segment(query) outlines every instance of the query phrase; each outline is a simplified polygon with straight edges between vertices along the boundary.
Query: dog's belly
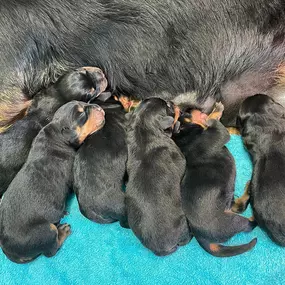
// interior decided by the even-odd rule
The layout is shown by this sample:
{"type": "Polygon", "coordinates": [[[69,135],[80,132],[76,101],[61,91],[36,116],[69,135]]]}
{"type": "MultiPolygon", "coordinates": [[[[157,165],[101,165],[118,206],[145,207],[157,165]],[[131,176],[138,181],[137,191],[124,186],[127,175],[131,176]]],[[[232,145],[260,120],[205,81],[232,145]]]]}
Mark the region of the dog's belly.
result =
{"type": "MultiPolygon", "coordinates": [[[[234,122],[239,103],[245,97],[259,93],[267,93],[273,83],[273,72],[284,61],[285,48],[283,44],[285,19],[279,11],[283,8],[283,0],[276,0],[273,6],[268,0],[250,1],[219,0],[211,1],[192,0],[168,2],[167,8],[163,0],[151,1],[151,5],[137,0],[125,0],[120,2],[92,0],[81,5],[79,0],[76,5],[71,1],[63,0],[62,2],[50,1],[57,9],[48,8],[48,3],[41,7],[44,0],[39,0],[32,9],[21,6],[22,1],[12,7],[6,1],[4,9],[0,13],[0,21],[2,34],[8,35],[0,39],[0,61],[2,69],[0,73],[0,121],[3,116],[3,109],[12,107],[5,102],[16,102],[15,97],[20,97],[21,93],[32,95],[42,87],[47,85],[70,68],[89,65],[98,66],[105,71],[111,87],[123,93],[144,98],[159,95],[166,99],[172,99],[181,93],[194,91],[198,94],[198,98],[202,103],[208,98],[222,100],[225,106],[224,120],[228,125],[234,122]],[[13,11],[17,9],[26,9],[29,19],[22,28],[23,18],[14,16],[13,11]],[[46,18],[46,14],[53,18],[46,18]],[[26,30],[31,31],[28,36],[26,30]],[[54,25],[59,20],[60,24],[54,25]]],[[[285,100],[283,94],[279,92],[280,100],[285,100]]]]}

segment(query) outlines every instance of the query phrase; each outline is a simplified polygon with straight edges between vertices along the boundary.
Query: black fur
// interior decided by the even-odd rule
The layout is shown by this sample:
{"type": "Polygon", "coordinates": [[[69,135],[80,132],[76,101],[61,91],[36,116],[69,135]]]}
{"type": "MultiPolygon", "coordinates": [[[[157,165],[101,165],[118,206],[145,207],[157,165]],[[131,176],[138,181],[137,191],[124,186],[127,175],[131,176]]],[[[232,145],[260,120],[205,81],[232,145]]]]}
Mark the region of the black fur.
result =
{"type": "Polygon", "coordinates": [[[89,73],[84,70],[68,72],[67,74],[62,76],[55,84],[37,94],[33,99],[27,115],[23,119],[18,121],[4,132],[0,134],[0,196],[4,193],[13,179],[24,163],[27,157],[33,140],[41,129],[51,121],[56,110],[67,102],[74,100],[81,100],[85,101],[89,100],[94,93],[92,89],[96,89],[96,79],[92,79],[89,73]]]}
{"type": "Polygon", "coordinates": [[[249,186],[250,202],[253,209],[253,213],[256,220],[260,227],[264,229],[273,240],[281,246],[285,246],[285,210],[284,206],[285,200],[285,177],[284,173],[285,163],[285,109],[271,98],[265,95],[256,95],[245,100],[240,108],[238,120],[245,145],[251,154],[253,161],[253,175],[249,186]]]}
{"type": "Polygon", "coordinates": [[[125,180],[127,156],[126,133],[126,125],[127,121],[125,117],[125,113],[121,105],[117,102],[115,103],[110,100],[104,103],[95,102],[103,108],[105,112],[105,124],[103,128],[96,133],[90,136],[81,147],[78,152],[75,159],[73,171],[74,180],[73,183],[73,188],[78,200],[81,213],[86,217],[98,223],[110,223],[120,220],[124,217],[125,213],[124,195],[123,188],[125,180]]]}
{"type": "Polygon", "coordinates": [[[217,100],[223,100],[227,109],[232,116],[242,98],[268,89],[272,84],[276,68],[284,59],[285,5],[283,0],[261,0],[257,1],[239,0],[179,0],[166,2],[162,0],[93,0],[89,1],[79,0],[26,0],[1,0],[0,25],[0,61],[1,65],[0,76],[0,99],[4,101],[20,95],[10,92],[11,88],[15,87],[28,96],[33,96],[38,90],[47,85],[65,71],[78,66],[92,65],[101,67],[107,75],[111,88],[129,95],[133,95],[143,98],[156,95],[169,99],[180,93],[195,90],[198,94],[198,101],[212,96],[217,100]]]}
{"type": "Polygon", "coordinates": [[[230,212],[225,212],[226,210],[230,211],[234,195],[234,186],[236,171],[234,160],[232,156],[225,145],[229,140],[230,136],[226,128],[219,121],[211,119],[207,120],[207,129],[204,130],[202,126],[190,123],[185,123],[181,118],[181,128],[180,133],[174,136],[174,140],[180,148],[186,159],[186,171],[181,186],[182,207],[188,220],[191,231],[201,246],[207,251],[213,255],[222,257],[240,254],[248,250],[254,246],[256,242],[255,239],[249,244],[239,246],[229,247],[215,244],[225,242],[239,232],[252,230],[254,223],[250,222],[248,219],[230,212]]]}
{"type": "Polygon", "coordinates": [[[134,112],[130,119],[130,129],[127,134],[128,140],[128,155],[127,170],[129,179],[126,188],[126,203],[128,224],[135,234],[145,246],[158,255],[166,255],[175,251],[178,245],[183,245],[189,242],[189,231],[186,219],[181,207],[180,186],[180,182],[185,170],[185,160],[182,154],[170,137],[172,133],[170,128],[174,121],[173,109],[164,100],[157,98],[145,99],[134,112]]]}
{"type": "Polygon", "coordinates": [[[104,120],[104,114],[101,108],[96,105],[91,105],[76,101],[72,101],[61,107],[56,113],[52,121],[40,131],[34,141],[26,163],[16,176],[10,185],[1,202],[0,213],[0,244],[3,251],[7,256],[11,260],[18,263],[23,263],[31,261],[41,254],[49,257],[54,255],[70,232],[70,225],[56,225],[64,215],[65,202],[71,184],[72,174],[72,166],[76,150],[88,134],[101,127],[104,120]],[[84,107],[84,111],[79,110],[84,107]]]}

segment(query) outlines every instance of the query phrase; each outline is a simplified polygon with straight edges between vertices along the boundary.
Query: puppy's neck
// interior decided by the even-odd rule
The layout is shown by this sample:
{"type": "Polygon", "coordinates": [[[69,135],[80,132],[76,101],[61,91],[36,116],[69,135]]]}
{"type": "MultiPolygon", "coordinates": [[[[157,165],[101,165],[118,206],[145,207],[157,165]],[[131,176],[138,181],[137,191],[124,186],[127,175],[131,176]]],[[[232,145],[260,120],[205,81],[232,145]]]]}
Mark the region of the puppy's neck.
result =
{"type": "Polygon", "coordinates": [[[64,137],[61,132],[61,128],[59,124],[57,123],[51,122],[41,130],[37,138],[39,142],[43,143],[48,148],[53,148],[63,150],[61,151],[66,150],[69,152],[74,152],[75,148],[71,145],[68,142],[64,137]]]}

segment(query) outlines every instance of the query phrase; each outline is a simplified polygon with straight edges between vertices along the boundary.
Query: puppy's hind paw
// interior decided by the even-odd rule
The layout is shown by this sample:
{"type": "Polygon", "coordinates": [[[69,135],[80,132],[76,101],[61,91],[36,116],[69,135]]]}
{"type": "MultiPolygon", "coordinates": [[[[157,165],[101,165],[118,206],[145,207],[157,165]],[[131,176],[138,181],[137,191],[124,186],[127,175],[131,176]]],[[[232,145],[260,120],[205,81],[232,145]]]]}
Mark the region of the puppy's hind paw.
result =
{"type": "Polygon", "coordinates": [[[58,229],[58,240],[60,246],[64,241],[71,233],[71,228],[69,224],[62,224],[60,225],[59,225],[57,229],[58,229]]]}

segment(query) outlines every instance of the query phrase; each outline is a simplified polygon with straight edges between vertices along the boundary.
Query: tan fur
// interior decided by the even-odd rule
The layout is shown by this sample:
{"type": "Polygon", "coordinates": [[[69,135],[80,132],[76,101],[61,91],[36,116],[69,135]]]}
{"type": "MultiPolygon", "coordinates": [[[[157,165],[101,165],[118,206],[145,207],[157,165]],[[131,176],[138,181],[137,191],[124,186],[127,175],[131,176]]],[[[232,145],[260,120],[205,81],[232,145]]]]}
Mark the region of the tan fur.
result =
{"type": "Polygon", "coordinates": [[[87,136],[93,133],[102,128],[102,127],[104,123],[104,118],[101,114],[102,117],[100,121],[97,114],[101,113],[102,115],[103,110],[101,111],[97,110],[94,108],[91,112],[88,119],[85,124],[81,127],[77,127],[76,130],[80,144],[85,140],[87,136]]]}
{"type": "Polygon", "coordinates": [[[237,128],[233,127],[228,127],[227,129],[230,134],[233,135],[233,134],[236,135],[241,135],[239,130],[237,128]]]}
{"type": "Polygon", "coordinates": [[[211,243],[210,246],[209,245],[211,251],[214,252],[218,252],[220,249],[219,245],[211,243]]]}
{"type": "Polygon", "coordinates": [[[22,118],[26,115],[27,110],[30,106],[32,102],[32,101],[27,98],[21,91],[20,89],[16,88],[12,88],[0,94],[0,132],[3,132],[5,130],[16,121],[22,118]]]}

